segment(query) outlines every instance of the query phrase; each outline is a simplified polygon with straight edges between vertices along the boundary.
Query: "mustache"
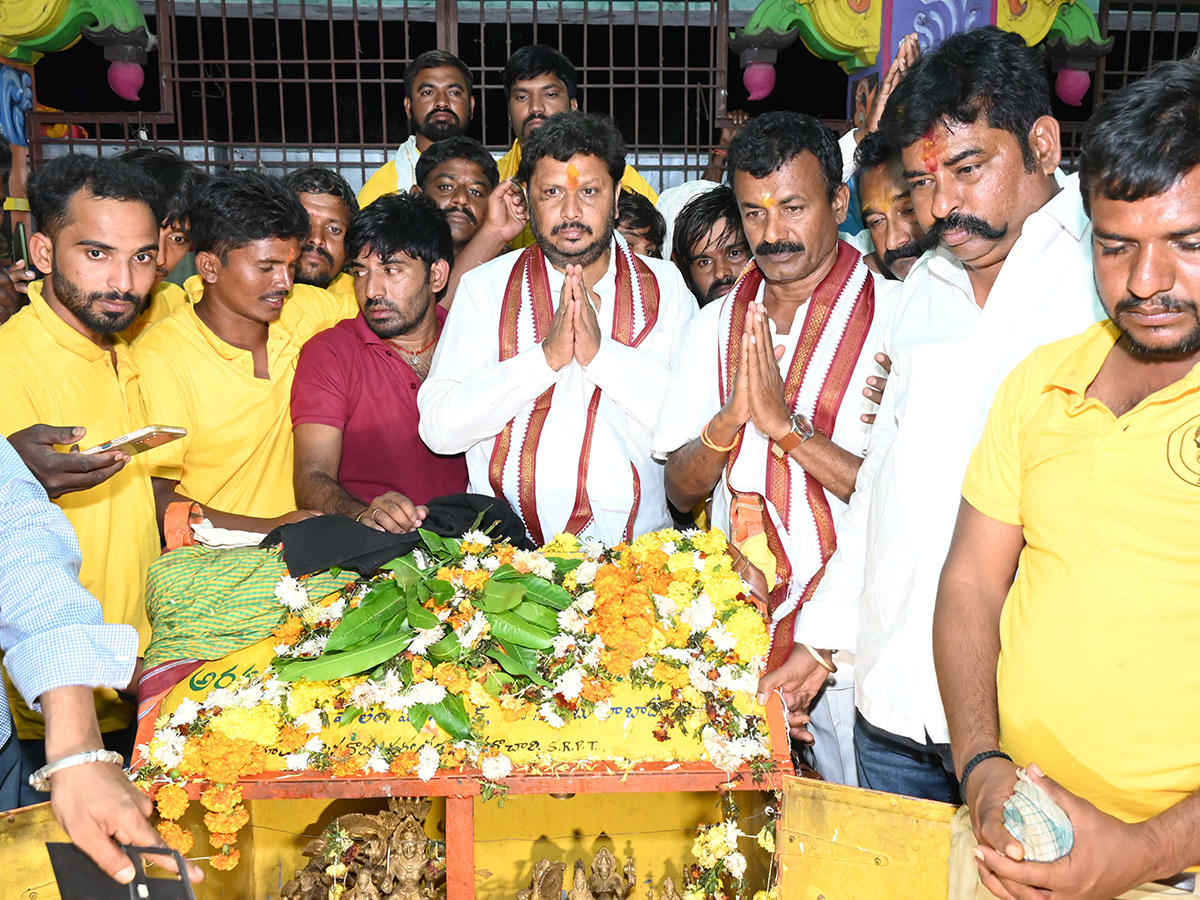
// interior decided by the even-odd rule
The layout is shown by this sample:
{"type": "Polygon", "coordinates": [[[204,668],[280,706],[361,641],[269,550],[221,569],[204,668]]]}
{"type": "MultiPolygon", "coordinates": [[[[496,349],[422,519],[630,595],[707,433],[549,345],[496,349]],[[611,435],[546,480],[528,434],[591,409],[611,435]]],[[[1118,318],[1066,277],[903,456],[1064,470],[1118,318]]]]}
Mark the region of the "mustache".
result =
{"type": "Polygon", "coordinates": [[[1194,314],[1198,313],[1197,305],[1194,301],[1176,298],[1168,294],[1149,298],[1128,297],[1118,302],[1113,310],[1115,314],[1134,311],[1141,307],[1150,306],[1173,312],[1189,311],[1194,314]]]}
{"type": "Polygon", "coordinates": [[[448,114],[457,125],[460,120],[455,111],[449,108],[436,108],[426,115],[425,124],[429,124],[435,115],[442,114],[448,114]]]}
{"type": "Polygon", "coordinates": [[[706,301],[711,302],[730,290],[736,282],[736,278],[731,278],[714,281],[710,286],[705,296],[706,301]]]}
{"type": "Polygon", "coordinates": [[[531,122],[538,121],[544,122],[547,121],[548,117],[540,113],[532,113],[522,122],[522,131],[524,131],[531,122]]]}
{"type": "Polygon", "coordinates": [[[965,231],[988,240],[1000,240],[1008,233],[1008,225],[998,229],[981,218],[970,214],[958,213],[952,213],[946,217],[938,220],[926,231],[926,239],[932,245],[940,242],[946,233],[952,231],[965,231]]]}
{"type": "Polygon", "coordinates": [[[444,211],[444,214],[448,216],[451,213],[461,213],[468,219],[471,224],[478,224],[477,216],[467,207],[462,207],[452,206],[444,211]]]}
{"type": "Polygon", "coordinates": [[[364,311],[368,311],[376,309],[385,309],[395,313],[399,312],[396,306],[388,299],[381,297],[367,299],[364,305],[364,311]]]}
{"type": "Polygon", "coordinates": [[[927,248],[923,242],[911,241],[893,250],[886,250],[883,255],[883,260],[885,264],[889,266],[897,260],[920,257],[924,253],[927,248]]]}
{"type": "Polygon", "coordinates": [[[804,245],[798,242],[789,241],[769,242],[763,241],[755,247],[755,256],[764,256],[779,255],[791,253],[803,253],[807,250],[804,245]]]}
{"type": "Polygon", "coordinates": [[[306,244],[301,247],[301,254],[312,252],[318,255],[324,259],[332,266],[334,262],[332,255],[324,249],[312,244],[306,244]]]}
{"type": "Polygon", "coordinates": [[[594,234],[593,229],[585,223],[581,221],[559,223],[551,229],[551,235],[559,234],[562,231],[568,229],[578,229],[589,235],[594,234]]]}
{"type": "Polygon", "coordinates": [[[138,306],[145,300],[129,292],[120,292],[115,290],[107,292],[98,292],[92,293],[89,297],[89,302],[106,301],[123,301],[138,306]]]}

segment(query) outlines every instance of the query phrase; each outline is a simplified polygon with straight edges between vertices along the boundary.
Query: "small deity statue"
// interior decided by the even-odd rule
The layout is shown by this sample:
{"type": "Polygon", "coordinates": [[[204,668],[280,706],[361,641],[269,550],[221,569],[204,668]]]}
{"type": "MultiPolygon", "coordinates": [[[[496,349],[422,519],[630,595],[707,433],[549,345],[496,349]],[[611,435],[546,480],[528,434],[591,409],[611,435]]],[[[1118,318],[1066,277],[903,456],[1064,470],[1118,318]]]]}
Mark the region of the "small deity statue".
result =
{"type": "Polygon", "coordinates": [[[592,861],[592,875],[588,881],[588,887],[596,900],[625,900],[632,888],[616,870],[616,860],[612,852],[606,847],[601,847],[592,861]]]}
{"type": "Polygon", "coordinates": [[[391,837],[387,865],[388,873],[396,882],[391,895],[399,900],[422,900],[421,881],[425,869],[427,858],[426,849],[427,837],[422,827],[415,819],[409,818],[391,837]]]}
{"type": "Polygon", "coordinates": [[[636,875],[636,871],[632,855],[627,855],[626,862],[624,868],[624,874],[628,887],[628,893],[631,894],[637,882],[636,875]]]}
{"type": "Polygon", "coordinates": [[[660,900],[682,900],[676,889],[673,879],[670,877],[665,877],[663,884],[663,892],[660,900]]]}
{"type": "Polygon", "coordinates": [[[517,900],[561,900],[563,878],[565,871],[565,863],[552,863],[546,858],[541,858],[534,865],[530,887],[517,892],[517,900]]]}
{"type": "Polygon", "coordinates": [[[655,894],[654,889],[652,885],[647,886],[646,900],[655,900],[655,894]]]}
{"type": "Polygon", "coordinates": [[[594,900],[592,895],[587,886],[586,868],[582,859],[577,859],[574,865],[572,888],[567,894],[568,900],[594,900]]]}

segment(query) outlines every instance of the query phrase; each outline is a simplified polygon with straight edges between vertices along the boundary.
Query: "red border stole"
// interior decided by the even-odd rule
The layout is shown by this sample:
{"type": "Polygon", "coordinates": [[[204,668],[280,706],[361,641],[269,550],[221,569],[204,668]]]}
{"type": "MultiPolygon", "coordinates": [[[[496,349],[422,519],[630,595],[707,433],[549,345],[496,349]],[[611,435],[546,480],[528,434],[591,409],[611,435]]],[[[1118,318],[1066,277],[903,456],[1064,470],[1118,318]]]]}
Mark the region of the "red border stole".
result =
{"type": "MultiPolygon", "coordinates": [[[[769,669],[777,668],[788,656],[792,648],[795,614],[813,593],[836,546],[833,514],[821,483],[786,456],[781,460],[768,451],[763,481],[764,493],[759,496],[774,508],[788,531],[792,531],[793,491],[801,489],[792,476],[803,473],[804,500],[814,519],[822,567],[807,581],[795,606],[781,619],[773,622],[769,669]]],[[[784,402],[793,412],[814,351],[824,336],[835,308],[857,266],[862,265],[860,253],[843,241],[839,241],[834,267],[816,289],[806,306],[797,345],[784,380],[784,402]]],[[[842,299],[853,304],[832,361],[821,385],[812,418],[815,430],[831,435],[853,371],[864,346],[874,313],[874,283],[868,273],[856,297],[842,299]]],[[[764,276],[754,264],[744,273],[734,293],[728,340],[728,361],[721,390],[723,404],[732,391],[741,352],[741,337],[749,304],[755,299],[764,276]]],[[[771,591],[770,608],[772,615],[787,600],[793,575],[792,564],[769,514],[763,516],[768,545],[777,561],[777,582],[771,591]]],[[[744,428],[727,460],[726,477],[731,493],[737,494],[728,482],[743,443],[744,428]]]]}
{"type": "MultiPolygon", "coordinates": [[[[534,341],[539,344],[545,337],[558,304],[550,290],[544,253],[534,244],[523,252],[512,269],[505,291],[500,320],[500,360],[510,359],[522,351],[518,344],[518,323],[525,299],[524,290],[527,280],[532,307],[534,341]]],[[[657,280],[647,265],[625,249],[621,242],[614,241],[616,293],[611,338],[627,346],[637,347],[657,322],[659,300],[657,280]],[[637,325],[633,279],[637,275],[642,327],[637,325]]],[[[539,544],[546,542],[536,503],[536,454],[553,399],[553,385],[534,402],[519,449],[516,506],[532,538],[539,544]]],[[[587,477],[590,466],[592,442],[602,391],[597,387],[590,398],[578,464],[576,494],[572,511],[563,530],[579,535],[593,519],[593,513],[587,491],[587,477]]],[[[514,448],[514,420],[507,424],[496,440],[490,462],[489,481],[496,496],[505,496],[504,473],[510,455],[514,448]]],[[[631,540],[633,526],[640,504],[640,476],[631,463],[634,500],[625,531],[625,540],[631,540]]]]}

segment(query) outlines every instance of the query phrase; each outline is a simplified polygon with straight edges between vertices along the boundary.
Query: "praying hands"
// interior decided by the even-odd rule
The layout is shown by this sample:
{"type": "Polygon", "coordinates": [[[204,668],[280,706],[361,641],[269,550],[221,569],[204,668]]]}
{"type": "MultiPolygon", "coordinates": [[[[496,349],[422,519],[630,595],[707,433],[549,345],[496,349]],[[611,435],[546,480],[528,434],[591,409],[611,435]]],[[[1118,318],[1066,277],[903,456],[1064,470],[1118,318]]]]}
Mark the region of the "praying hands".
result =
{"type": "Polygon", "coordinates": [[[548,364],[557,372],[575,359],[584,367],[591,363],[600,347],[601,333],[595,309],[583,280],[582,266],[568,264],[558,306],[542,346],[548,364]]]}

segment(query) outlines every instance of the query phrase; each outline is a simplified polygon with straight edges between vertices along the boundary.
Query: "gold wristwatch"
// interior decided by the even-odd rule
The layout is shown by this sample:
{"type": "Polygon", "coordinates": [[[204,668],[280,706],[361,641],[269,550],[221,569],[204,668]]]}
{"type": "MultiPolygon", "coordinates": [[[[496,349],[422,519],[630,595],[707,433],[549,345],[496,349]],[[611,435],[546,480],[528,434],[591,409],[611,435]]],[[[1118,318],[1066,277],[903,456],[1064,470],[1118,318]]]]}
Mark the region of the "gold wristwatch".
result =
{"type": "Polygon", "coordinates": [[[772,452],[778,459],[782,459],[796,447],[814,436],[815,430],[810,420],[806,416],[795,414],[790,417],[792,428],[784,437],[772,443],[772,452]]]}

